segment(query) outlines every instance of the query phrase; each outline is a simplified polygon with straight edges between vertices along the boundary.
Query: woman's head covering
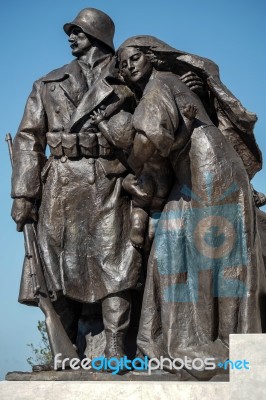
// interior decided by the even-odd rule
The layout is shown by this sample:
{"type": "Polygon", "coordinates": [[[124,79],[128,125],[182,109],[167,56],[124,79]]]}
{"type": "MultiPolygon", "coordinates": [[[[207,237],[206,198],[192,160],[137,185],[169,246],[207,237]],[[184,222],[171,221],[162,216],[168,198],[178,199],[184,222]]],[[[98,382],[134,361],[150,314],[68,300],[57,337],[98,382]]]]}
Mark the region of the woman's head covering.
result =
{"type": "Polygon", "coordinates": [[[129,47],[136,47],[144,51],[150,51],[154,53],[158,58],[167,62],[172,66],[173,72],[181,74],[191,71],[198,73],[200,76],[219,75],[219,71],[218,67],[215,63],[208,59],[204,58],[178,50],[170,46],[166,43],[159,39],[153,36],[145,35],[138,35],[130,38],[123,42],[119,47],[117,51],[117,55],[118,59],[123,49],[129,47]]]}
{"type": "MultiPolygon", "coordinates": [[[[121,52],[124,48],[131,47],[136,47],[144,52],[149,51],[153,52],[157,59],[164,61],[161,65],[160,69],[166,69],[179,75],[189,72],[194,72],[202,79],[214,99],[216,99],[215,108],[218,106],[223,112],[223,116],[216,110],[218,119],[228,120],[232,133],[232,143],[234,147],[235,137],[242,144],[236,150],[242,159],[250,178],[254,176],[256,172],[260,170],[262,165],[262,156],[253,133],[253,129],[257,119],[256,114],[252,113],[245,109],[241,103],[223,84],[220,79],[218,66],[211,60],[199,56],[175,49],[159,39],[153,36],[143,35],[135,36],[128,39],[121,44],[117,51],[118,60],[121,52]]],[[[223,133],[224,120],[220,128],[223,133]]]]}
{"type": "Polygon", "coordinates": [[[143,47],[148,48],[155,51],[167,52],[171,52],[173,53],[180,52],[154,36],[144,35],[140,35],[138,36],[134,36],[124,41],[119,47],[118,51],[119,51],[126,47],[143,47]]]}

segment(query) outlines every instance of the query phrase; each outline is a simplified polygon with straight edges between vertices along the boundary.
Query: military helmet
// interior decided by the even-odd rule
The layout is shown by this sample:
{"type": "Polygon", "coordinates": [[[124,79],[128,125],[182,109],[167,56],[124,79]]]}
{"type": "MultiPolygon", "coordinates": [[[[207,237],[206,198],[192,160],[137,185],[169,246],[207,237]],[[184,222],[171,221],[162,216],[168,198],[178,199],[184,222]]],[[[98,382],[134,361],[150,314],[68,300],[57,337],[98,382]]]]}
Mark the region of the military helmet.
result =
{"type": "Polygon", "coordinates": [[[102,11],[92,8],[86,8],[81,10],[73,21],[64,25],[63,28],[66,34],[69,35],[71,34],[71,30],[75,27],[82,28],[83,32],[102,42],[114,51],[114,47],[113,40],[115,28],[114,23],[110,17],[102,11]]]}

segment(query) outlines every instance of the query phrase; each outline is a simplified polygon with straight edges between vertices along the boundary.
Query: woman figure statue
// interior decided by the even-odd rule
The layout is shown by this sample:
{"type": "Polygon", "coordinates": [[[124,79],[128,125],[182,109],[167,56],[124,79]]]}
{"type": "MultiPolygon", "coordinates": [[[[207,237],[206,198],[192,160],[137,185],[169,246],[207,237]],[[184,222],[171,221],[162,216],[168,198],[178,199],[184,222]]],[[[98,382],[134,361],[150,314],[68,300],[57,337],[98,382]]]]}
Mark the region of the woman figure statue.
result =
{"type": "MultiPolygon", "coordinates": [[[[256,220],[252,191],[249,179],[259,167],[260,154],[252,134],[252,130],[256,117],[245,109],[218,80],[214,64],[207,60],[187,55],[179,60],[180,53],[154,37],[138,36],[129,39],[121,45],[117,52],[119,67],[126,82],[140,98],[132,119],[132,125],[136,133],[128,161],[137,178],[141,177],[142,172],[151,157],[164,157],[169,160],[175,175],[175,181],[162,212],[151,213],[150,224],[155,226],[155,234],[148,262],[146,283],[138,339],[139,349],[151,358],[163,356],[172,359],[214,358],[217,363],[228,358],[229,337],[230,333],[262,333],[261,310],[265,296],[265,275],[259,239],[256,230],[256,220]],[[183,83],[178,74],[188,62],[207,83],[227,122],[227,128],[231,123],[231,136],[222,131],[221,119],[216,108],[216,113],[183,83]],[[249,163],[244,160],[249,150],[252,156],[249,163]],[[188,107],[191,113],[187,119],[188,107]],[[191,117],[194,121],[191,130],[191,117]]],[[[189,371],[192,375],[206,379],[215,372],[206,370],[202,365],[189,371]]]]}

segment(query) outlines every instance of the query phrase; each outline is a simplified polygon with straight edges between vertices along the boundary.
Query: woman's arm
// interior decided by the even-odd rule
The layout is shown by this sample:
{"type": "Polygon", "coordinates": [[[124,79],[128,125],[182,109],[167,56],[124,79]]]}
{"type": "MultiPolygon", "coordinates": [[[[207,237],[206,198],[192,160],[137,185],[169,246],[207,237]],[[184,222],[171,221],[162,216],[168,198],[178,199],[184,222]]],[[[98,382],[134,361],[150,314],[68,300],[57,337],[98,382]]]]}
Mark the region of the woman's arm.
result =
{"type": "Polygon", "coordinates": [[[188,142],[190,139],[193,132],[196,115],[198,110],[197,109],[193,104],[187,104],[184,109],[183,112],[183,122],[180,124],[178,129],[176,133],[176,137],[171,150],[180,150],[185,147],[185,146],[188,142]]]}

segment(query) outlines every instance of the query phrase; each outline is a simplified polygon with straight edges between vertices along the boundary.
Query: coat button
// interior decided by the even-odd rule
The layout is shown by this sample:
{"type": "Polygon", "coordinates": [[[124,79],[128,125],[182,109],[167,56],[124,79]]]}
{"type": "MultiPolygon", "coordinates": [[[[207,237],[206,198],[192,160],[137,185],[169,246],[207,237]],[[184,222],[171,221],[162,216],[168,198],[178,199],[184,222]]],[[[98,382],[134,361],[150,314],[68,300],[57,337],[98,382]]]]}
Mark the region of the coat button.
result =
{"type": "Polygon", "coordinates": [[[64,155],[64,156],[61,157],[61,163],[65,163],[66,162],[68,157],[64,155]]]}
{"type": "Polygon", "coordinates": [[[50,91],[54,91],[56,87],[57,86],[53,85],[50,87],[50,91]]]}
{"type": "Polygon", "coordinates": [[[57,106],[55,109],[55,111],[57,114],[60,113],[60,106],[57,106]]]}
{"type": "Polygon", "coordinates": [[[68,185],[69,181],[69,178],[66,177],[62,179],[63,186],[64,185],[68,185]]]}

